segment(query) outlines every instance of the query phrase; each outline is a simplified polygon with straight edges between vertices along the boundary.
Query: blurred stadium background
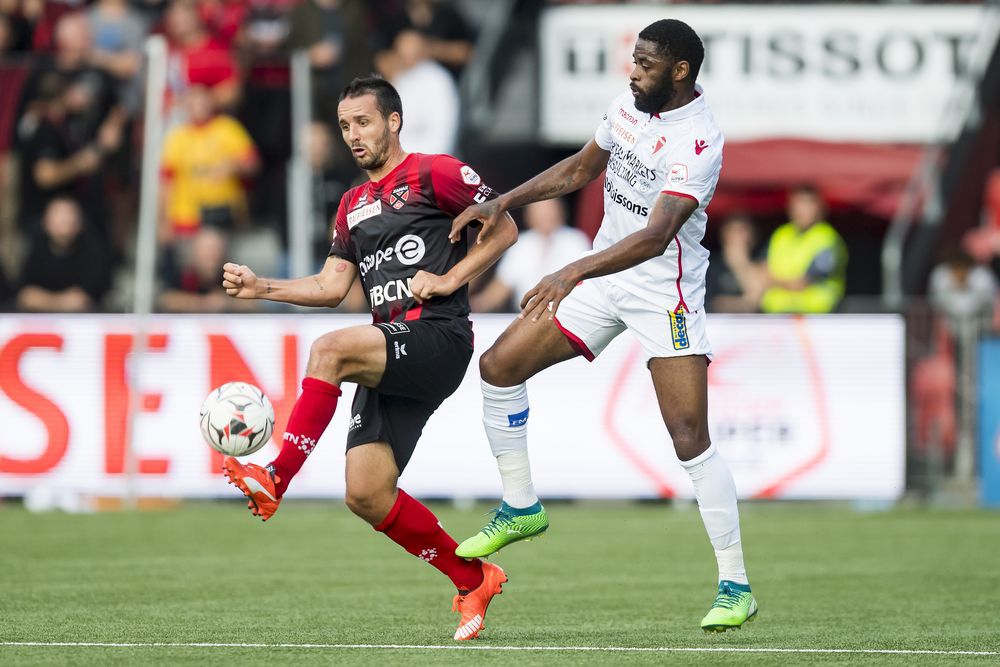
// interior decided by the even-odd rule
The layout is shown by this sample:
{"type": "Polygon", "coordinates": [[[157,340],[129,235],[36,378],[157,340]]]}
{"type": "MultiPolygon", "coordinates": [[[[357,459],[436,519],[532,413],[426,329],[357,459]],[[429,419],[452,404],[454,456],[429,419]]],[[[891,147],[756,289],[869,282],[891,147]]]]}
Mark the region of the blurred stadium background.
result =
{"type": "MultiPolygon", "coordinates": [[[[343,193],[362,178],[335,127],[336,93],[352,77],[378,71],[399,88],[404,106],[403,146],[411,151],[455,153],[501,192],[573,152],[591,136],[611,98],[626,83],[636,33],[660,17],[684,19],[703,37],[707,58],[699,78],[727,139],[722,176],[709,212],[711,334],[718,356],[710,371],[711,434],[731,462],[742,498],[752,499],[745,528],[749,571],[776,588],[783,580],[764,563],[780,561],[783,523],[822,540],[820,524],[842,525],[824,537],[850,540],[853,513],[878,510],[881,529],[918,551],[939,538],[955,546],[922,560],[924,581],[1000,549],[994,514],[976,508],[1000,507],[1000,2],[603,3],[530,0],[0,0],[0,503],[0,532],[20,545],[4,551],[5,575],[22,572],[17,591],[35,603],[0,602],[3,641],[129,641],[128,631],[73,621],[57,632],[50,627],[70,583],[53,584],[37,558],[65,537],[78,545],[59,562],[85,578],[96,555],[122,547],[136,566],[143,558],[139,526],[225,514],[189,500],[232,497],[198,431],[197,408],[211,388],[231,379],[255,382],[272,398],[281,434],[313,339],[322,332],[368,320],[360,291],[332,313],[229,301],[218,286],[221,262],[232,259],[273,277],[314,272],[327,255],[331,217],[343,193]],[[773,234],[786,223],[832,226],[823,294],[776,294],[768,281],[802,263],[773,234]],[[174,509],[145,523],[127,514],[72,519],[28,511],[80,513],[138,507],[174,509]],[[952,520],[917,521],[919,511],[961,508],[952,520]],[[754,522],[773,551],[755,563],[754,522]],[[777,500],[836,502],[793,509],[777,500]]],[[[537,488],[544,499],[661,500],[689,508],[692,490],[673,456],[636,345],[626,334],[595,363],[572,362],[532,380],[532,453],[537,488]]],[[[599,180],[567,200],[515,212],[523,240],[472,290],[478,352],[485,350],[509,322],[517,298],[542,275],[588,248],[603,214],[599,180]]],[[[482,429],[475,363],[461,388],[432,419],[402,482],[416,496],[468,503],[497,496],[499,484],[482,429]]],[[[340,411],[288,498],[341,498],[346,410],[340,411]]],[[[995,652],[1000,646],[968,602],[976,584],[941,580],[952,599],[921,622],[962,606],[970,640],[995,652]]],[[[954,635],[903,633],[898,641],[927,648],[970,648],[954,635]]],[[[624,527],[649,515],[647,507],[602,505],[597,514],[624,527]]],[[[899,646],[864,634],[865,622],[838,638],[862,646],[899,646]]],[[[885,595],[898,595],[916,570],[901,567],[894,585],[884,573],[885,595]]],[[[775,645],[814,646],[806,630],[794,636],[765,635],[775,645]]],[[[226,635],[177,632],[175,641],[218,641],[226,635]]],[[[480,517],[456,510],[453,520],[473,531],[480,517]]],[[[322,525],[312,504],[298,509],[307,526],[322,525]]],[[[836,559],[869,550],[871,533],[836,559]]],[[[210,579],[215,562],[185,565],[210,579]]],[[[1000,578],[988,567],[979,577],[995,590],[1000,578]]],[[[210,551],[212,527],[195,519],[210,551]]],[[[528,633],[506,641],[554,642],[528,633]]],[[[271,444],[251,460],[269,460],[271,444]]]]}

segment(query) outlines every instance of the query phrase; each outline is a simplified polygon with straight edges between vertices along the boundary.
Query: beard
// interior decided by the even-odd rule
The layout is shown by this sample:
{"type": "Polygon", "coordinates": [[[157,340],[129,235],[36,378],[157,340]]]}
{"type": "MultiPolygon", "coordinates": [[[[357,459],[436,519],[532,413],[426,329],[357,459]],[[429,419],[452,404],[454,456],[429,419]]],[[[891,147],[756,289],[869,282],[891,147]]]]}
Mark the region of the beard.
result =
{"type": "Polygon", "coordinates": [[[380,169],[387,161],[389,152],[390,134],[388,127],[387,127],[380,138],[376,140],[372,146],[366,146],[367,152],[365,156],[360,158],[352,154],[357,164],[362,170],[372,171],[380,169]]]}
{"type": "Polygon", "coordinates": [[[634,102],[636,109],[644,113],[652,114],[657,112],[661,109],[674,97],[676,90],[671,79],[666,79],[664,82],[644,93],[640,91],[639,95],[634,96],[634,102]]]}

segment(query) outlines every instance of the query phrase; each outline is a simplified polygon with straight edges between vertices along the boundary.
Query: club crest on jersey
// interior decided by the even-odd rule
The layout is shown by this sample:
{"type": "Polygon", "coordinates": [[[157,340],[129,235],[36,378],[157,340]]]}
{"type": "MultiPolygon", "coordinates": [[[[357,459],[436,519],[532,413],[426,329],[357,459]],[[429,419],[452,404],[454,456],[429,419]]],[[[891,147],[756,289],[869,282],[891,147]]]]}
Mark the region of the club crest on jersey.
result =
{"type": "Polygon", "coordinates": [[[481,181],[481,179],[477,172],[467,165],[463,165],[460,170],[461,175],[463,180],[467,185],[474,186],[478,185],[481,181]]]}
{"type": "Polygon", "coordinates": [[[653,142],[651,150],[651,154],[655,154],[664,147],[667,141],[667,137],[660,135],[653,142]]]}
{"type": "Polygon", "coordinates": [[[410,190],[409,189],[409,185],[404,185],[393,189],[390,195],[390,203],[393,208],[398,210],[398,209],[402,208],[408,199],[410,190]]]}
{"type": "Polygon", "coordinates": [[[671,334],[674,350],[680,350],[689,348],[690,343],[686,326],[685,313],[682,311],[668,313],[670,321],[671,334]]]}

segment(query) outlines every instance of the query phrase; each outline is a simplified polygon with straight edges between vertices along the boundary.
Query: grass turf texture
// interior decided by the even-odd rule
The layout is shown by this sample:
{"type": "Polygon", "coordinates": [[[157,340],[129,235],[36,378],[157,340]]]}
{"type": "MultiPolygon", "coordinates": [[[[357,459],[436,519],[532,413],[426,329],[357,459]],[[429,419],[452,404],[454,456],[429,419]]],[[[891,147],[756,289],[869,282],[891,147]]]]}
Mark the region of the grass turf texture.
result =
{"type": "MultiPolygon", "coordinates": [[[[743,537],[752,583],[762,610],[757,621],[738,632],[706,636],[697,626],[715,594],[715,562],[697,511],[654,505],[551,505],[552,526],[546,539],[510,546],[494,558],[512,578],[494,601],[479,646],[577,646],[1000,650],[996,592],[999,588],[1000,516],[983,512],[896,511],[866,514],[816,505],[746,505],[743,509],[743,537]]],[[[449,645],[458,617],[449,611],[453,591],[444,577],[369,528],[334,501],[327,504],[285,504],[275,519],[264,525],[235,503],[190,504],[176,511],[75,516],[28,513],[15,506],[0,508],[0,642],[155,642],[377,644],[449,645]]],[[[162,664],[452,664],[516,662],[523,664],[907,664],[996,663],[998,657],[838,654],[612,653],[341,649],[154,647],[0,647],[0,664],[107,665],[162,664]]],[[[486,520],[480,512],[431,507],[458,540],[470,535],[486,520]]]]}

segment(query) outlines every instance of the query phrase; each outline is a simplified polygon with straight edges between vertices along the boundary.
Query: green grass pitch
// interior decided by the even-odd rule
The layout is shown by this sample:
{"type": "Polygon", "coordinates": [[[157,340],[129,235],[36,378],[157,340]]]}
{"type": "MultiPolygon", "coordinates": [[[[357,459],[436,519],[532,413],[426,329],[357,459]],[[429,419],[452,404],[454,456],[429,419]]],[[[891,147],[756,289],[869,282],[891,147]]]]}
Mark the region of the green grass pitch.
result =
{"type": "MultiPolygon", "coordinates": [[[[512,578],[492,606],[478,647],[628,647],[1000,651],[1000,514],[901,510],[871,513],[811,504],[746,505],[743,509],[743,540],[751,581],[762,609],[757,621],[738,632],[705,636],[697,626],[715,594],[715,561],[696,508],[659,505],[604,504],[551,505],[552,526],[546,539],[511,546],[494,558],[512,578]]],[[[332,501],[328,503],[286,503],[274,520],[262,525],[237,503],[193,503],[174,511],[86,515],[30,514],[12,504],[0,509],[0,642],[46,642],[450,645],[457,617],[449,611],[453,591],[444,576],[406,553],[332,501]]],[[[0,664],[102,665],[467,664],[853,664],[998,664],[1000,656],[791,653],[674,653],[342,648],[330,647],[28,647],[0,645],[0,664]]],[[[482,508],[467,512],[436,504],[432,508],[455,537],[462,539],[483,525],[482,508]]]]}

